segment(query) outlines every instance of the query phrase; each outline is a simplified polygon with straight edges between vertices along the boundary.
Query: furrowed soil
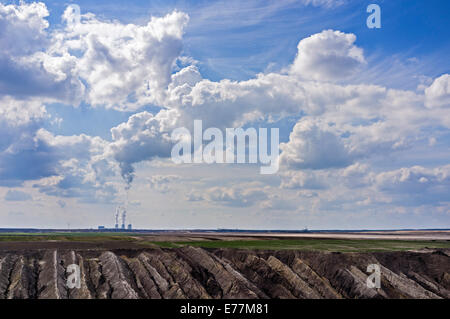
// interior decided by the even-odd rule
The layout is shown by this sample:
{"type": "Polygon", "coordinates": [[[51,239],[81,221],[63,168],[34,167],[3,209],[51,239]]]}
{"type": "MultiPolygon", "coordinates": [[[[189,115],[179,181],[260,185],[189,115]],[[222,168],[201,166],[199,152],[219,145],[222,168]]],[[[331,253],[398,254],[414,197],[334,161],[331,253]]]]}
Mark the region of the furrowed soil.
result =
{"type": "MultiPolygon", "coordinates": [[[[277,246],[266,249],[255,249],[249,244],[244,249],[213,247],[201,247],[200,241],[173,242],[174,248],[159,248],[148,239],[115,241],[110,239],[98,242],[70,241],[0,241],[0,298],[63,299],[121,299],[125,298],[178,299],[200,299],[243,298],[256,299],[279,298],[301,299],[306,298],[412,298],[429,299],[450,298],[450,248],[425,248],[416,244],[410,249],[378,251],[372,247],[362,247],[356,252],[342,252],[325,249],[292,249],[291,244],[286,247],[277,246]],[[369,275],[366,271],[369,264],[379,264],[381,271],[381,289],[367,288],[366,280],[369,275]],[[69,289],[67,285],[68,267],[71,263],[80,266],[80,288],[69,289]]],[[[353,249],[356,245],[349,242],[347,246],[353,249]]],[[[343,246],[344,242],[333,243],[343,246]]],[[[203,241],[209,243],[216,241],[203,241]]]]}

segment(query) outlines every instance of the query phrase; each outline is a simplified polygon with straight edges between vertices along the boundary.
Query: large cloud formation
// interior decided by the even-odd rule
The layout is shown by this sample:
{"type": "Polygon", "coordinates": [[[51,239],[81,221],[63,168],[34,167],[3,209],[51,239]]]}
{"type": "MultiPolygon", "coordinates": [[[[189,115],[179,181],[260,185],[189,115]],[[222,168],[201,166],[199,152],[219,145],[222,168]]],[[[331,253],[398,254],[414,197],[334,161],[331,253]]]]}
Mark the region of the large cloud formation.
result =
{"type": "Polygon", "coordinates": [[[188,15],[176,11],[164,17],[151,19],[146,25],[122,24],[116,21],[99,21],[92,13],[75,17],[76,12],[70,6],[62,16],[67,23],[65,29],[49,32],[48,11],[44,3],[21,4],[17,5],[8,5],[0,4],[0,45],[2,49],[0,55],[0,94],[11,95],[18,97],[41,96],[75,105],[84,101],[94,106],[98,105],[124,109],[134,109],[149,103],[160,103],[170,79],[171,70],[182,49],[182,34],[188,19],[188,15]]]}
{"type": "Polygon", "coordinates": [[[49,14],[46,6],[42,3],[22,4],[18,5],[8,5],[0,4],[0,48],[0,95],[11,95],[17,98],[41,97],[48,99],[79,103],[84,91],[84,87],[77,74],[75,57],[65,54],[56,55],[49,51],[52,40],[47,30],[50,25],[46,19],[49,14]]]}
{"type": "MultiPolygon", "coordinates": [[[[418,190],[422,204],[446,207],[448,202],[443,194],[448,190],[448,167],[437,163],[428,167],[415,165],[414,150],[438,145],[442,136],[433,132],[448,132],[450,125],[448,114],[450,76],[444,73],[422,91],[397,90],[381,86],[353,82],[353,75],[366,66],[366,58],[354,34],[333,30],[325,30],[299,41],[296,55],[289,66],[278,72],[259,73],[256,77],[242,81],[204,79],[197,65],[176,66],[176,62],[182,59],[183,34],[189,18],[185,13],[175,11],[162,17],[154,17],[142,25],[120,23],[99,18],[89,13],[81,15],[79,21],[70,7],[63,15],[66,24],[49,32],[48,11],[43,3],[22,4],[18,5],[0,5],[0,131],[0,176],[2,185],[18,186],[29,180],[35,181],[35,187],[49,195],[108,201],[117,192],[117,186],[109,179],[119,173],[129,187],[135,175],[134,165],[140,162],[169,157],[171,147],[170,134],[174,128],[184,126],[191,128],[194,119],[202,119],[204,126],[221,128],[279,121],[291,117],[296,121],[287,141],[281,145],[280,188],[297,192],[317,209],[334,200],[334,208],[348,205],[342,198],[364,205],[393,203],[409,191],[418,190]],[[43,123],[50,120],[45,104],[58,101],[76,108],[82,102],[94,107],[112,108],[133,112],[128,120],[112,128],[110,141],[82,134],[71,136],[56,135],[43,128],[43,123]],[[383,159],[396,155],[411,156],[406,166],[400,160],[391,168],[383,159]],[[157,106],[160,111],[154,113],[141,109],[149,105],[157,106]],[[26,165],[33,162],[32,170],[26,165]],[[358,194],[352,190],[361,189],[358,194]]],[[[190,200],[220,203],[225,206],[250,206],[267,198],[267,189],[256,189],[248,191],[234,187],[221,186],[203,194],[192,191],[190,200]]],[[[332,1],[306,1],[315,4],[326,5],[332,1]]]]}
{"type": "Polygon", "coordinates": [[[307,118],[302,118],[294,127],[288,143],[281,145],[282,153],[281,162],[291,167],[301,169],[307,168],[314,169],[337,167],[347,167],[352,161],[352,156],[349,151],[342,142],[338,136],[328,129],[328,124],[307,118]]]}
{"type": "MultiPolygon", "coordinates": [[[[164,98],[165,90],[170,81],[172,68],[181,51],[181,38],[188,19],[187,15],[176,11],[162,18],[151,18],[145,26],[120,24],[116,21],[101,21],[91,14],[75,17],[76,12],[69,6],[63,15],[63,20],[67,23],[64,29],[49,30],[48,11],[44,3],[22,3],[18,5],[0,5],[0,117],[2,140],[0,144],[0,176],[2,185],[22,185],[24,181],[41,180],[34,185],[47,194],[70,197],[109,198],[116,192],[114,188],[106,179],[117,164],[114,160],[118,160],[123,173],[130,177],[132,168],[129,164],[142,159],[134,160],[131,154],[123,155],[130,150],[123,142],[126,135],[124,124],[113,130],[114,142],[110,145],[102,139],[85,135],[73,136],[55,136],[42,128],[47,121],[52,120],[46,111],[45,104],[49,102],[60,102],[77,107],[82,101],[94,107],[98,105],[125,110],[131,110],[150,103],[156,103],[164,98]]],[[[138,135],[146,135],[139,132],[142,127],[134,128],[138,135]]],[[[162,118],[162,112],[154,122],[162,118]]],[[[146,144],[151,150],[154,145],[146,144]]],[[[149,151],[158,154],[160,150],[149,151]]]]}
{"type": "MultiPolygon", "coordinates": [[[[115,21],[101,21],[91,14],[82,15],[79,23],[70,23],[66,29],[54,35],[54,43],[50,48],[53,54],[72,55],[78,54],[76,65],[79,75],[87,85],[87,92],[86,101],[94,106],[101,105],[108,107],[134,109],[149,103],[160,103],[170,79],[170,74],[174,63],[181,53],[183,29],[188,21],[188,15],[176,11],[160,18],[153,18],[144,26],[129,24],[125,25],[115,21]]],[[[65,21],[77,21],[73,10],[67,10],[64,15],[65,21]]]]}
{"type": "Polygon", "coordinates": [[[109,146],[109,151],[120,166],[122,176],[129,187],[133,180],[134,176],[134,171],[133,164],[146,160],[150,160],[157,157],[166,157],[170,156],[172,144],[170,133],[175,128],[175,124],[177,119],[176,112],[163,110],[155,116],[151,113],[145,112],[138,113],[131,116],[127,122],[111,129],[113,141],[109,146]]]}

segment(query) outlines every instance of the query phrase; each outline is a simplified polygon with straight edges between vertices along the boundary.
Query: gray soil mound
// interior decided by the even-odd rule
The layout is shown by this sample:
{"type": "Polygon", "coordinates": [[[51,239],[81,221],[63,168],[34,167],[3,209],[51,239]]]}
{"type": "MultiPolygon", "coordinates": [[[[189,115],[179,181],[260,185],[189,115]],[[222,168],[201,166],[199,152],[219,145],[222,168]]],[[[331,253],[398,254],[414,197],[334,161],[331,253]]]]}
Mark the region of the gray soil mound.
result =
{"type": "Polygon", "coordinates": [[[450,298],[450,252],[446,250],[430,250],[419,252],[339,253],[307,251],[259,251],[228,249],[208,249],[185,247],[172,249],[77,250],[61,249],[0,251],[0,298],[81,299],[91,298],[120,299],[129,298],[176,299],[267,298],[410,298],[450,298]],[[381,288],[367,288],[366,281],[368,274],[366,270],[369,264],[379,264],[381,271],[381,288]],[[66,285],[69,274],[65,271],[70,263],[79,265],[81,273],[81,287],[69,289],[66,285]]]}

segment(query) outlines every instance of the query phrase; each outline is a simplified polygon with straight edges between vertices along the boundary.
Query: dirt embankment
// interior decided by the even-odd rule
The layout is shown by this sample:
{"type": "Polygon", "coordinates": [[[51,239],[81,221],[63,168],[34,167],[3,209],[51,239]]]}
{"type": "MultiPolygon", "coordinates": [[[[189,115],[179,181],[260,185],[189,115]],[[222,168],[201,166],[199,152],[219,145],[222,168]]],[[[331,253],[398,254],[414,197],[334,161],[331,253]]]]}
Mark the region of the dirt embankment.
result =
{"type": "Polygon", "coordinates": [[[424,298],[450,298],[450,251],[440,250],[421,252],[339,253],[296,251],[255,251],[226,249],[208,250],[190,247],[173,249],[109,250],[41,250],[0,252],[0,298],[198,298],[424,298]],[[381,289],[367,288],[367,264],[379,264],[381,269],[381,289]],[[81,287],[72,289],[67,288],[67,267],[70,263],[79,265],[81,272],[81,287]]]}

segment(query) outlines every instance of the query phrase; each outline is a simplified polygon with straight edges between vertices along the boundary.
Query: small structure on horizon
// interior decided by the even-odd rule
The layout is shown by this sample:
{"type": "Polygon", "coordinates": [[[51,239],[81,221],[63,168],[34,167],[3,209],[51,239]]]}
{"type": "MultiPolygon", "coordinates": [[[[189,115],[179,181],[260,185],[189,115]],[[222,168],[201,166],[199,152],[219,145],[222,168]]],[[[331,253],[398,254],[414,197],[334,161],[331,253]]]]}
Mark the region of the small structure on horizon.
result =
{"type": "Polygon", "coordinates": [[[132,230],[132,224],[128,224],[128,228],[126,229],[131,230],[132,230]]]}
{"type": "Polygon", "coordinates": [[[105,228],[105,226],[98,226],[98,230],[104,230],[105,228]]]}

